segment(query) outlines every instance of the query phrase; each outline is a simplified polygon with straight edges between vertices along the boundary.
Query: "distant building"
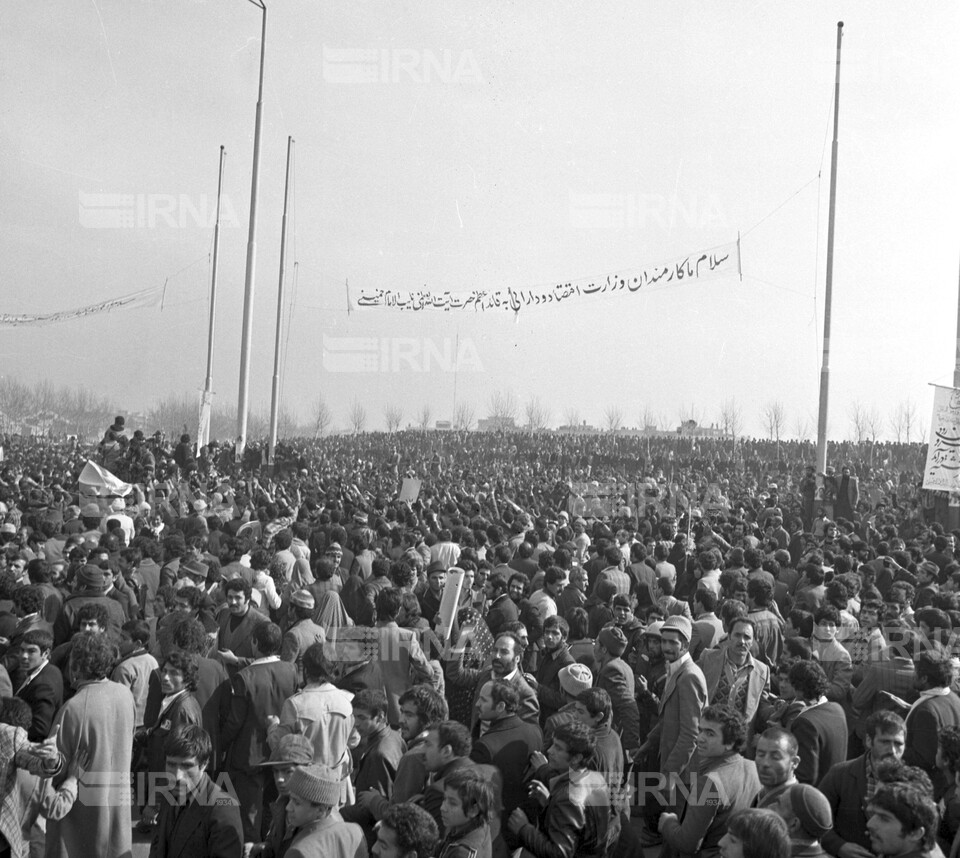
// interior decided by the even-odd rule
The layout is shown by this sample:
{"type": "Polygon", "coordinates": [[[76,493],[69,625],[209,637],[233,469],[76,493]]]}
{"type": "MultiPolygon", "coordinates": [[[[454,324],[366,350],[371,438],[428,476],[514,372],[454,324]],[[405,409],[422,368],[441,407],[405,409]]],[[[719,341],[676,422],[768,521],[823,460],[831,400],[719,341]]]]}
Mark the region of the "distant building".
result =
{"type": "Polygon", "coordinates": [[[482,418],[478,420],[477,427],[478,431],[486,432],[503,431],[516,431],[518,428],[513,417],[492,417],[482,418]]]}
{"type": "Polygon", "coordinates": [[[447,420],[439,420],[435,422],[435,429],[439,431],[451,431],[453,427],[451,421],[447,420]]]}

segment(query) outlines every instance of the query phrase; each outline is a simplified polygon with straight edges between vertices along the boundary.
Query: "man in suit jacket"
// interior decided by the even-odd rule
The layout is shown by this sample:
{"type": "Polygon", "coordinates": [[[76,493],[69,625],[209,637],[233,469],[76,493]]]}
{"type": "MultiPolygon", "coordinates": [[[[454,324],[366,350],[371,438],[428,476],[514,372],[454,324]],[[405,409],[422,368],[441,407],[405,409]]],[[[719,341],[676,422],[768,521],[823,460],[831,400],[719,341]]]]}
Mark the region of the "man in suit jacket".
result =
{"type": "Polygon", "coordinates": [[[19,646],[18,670],[14,675],[13,693],[29,704],[32,712],[32,719],[28,734],[30,740],[36,742],[43,741],[49,734],[54,717],[63,702],[63,681],[59,669],[49,663],[54,638],[50,632],[38,629],[24,633],[19,646]]]}
{"type": "Polygon", "coordinates": [[[864,743],[867,750],[863,755],[836,765],[825,774],[817,787],[830,803],[833,815],[833,829],[822,837],[822,845],[832,856],[841,854],[840,850],[850,842],[870,852],[871,842],[866,830],[867,816],[865,811],[869,780],[873,778],[879,765],[885,761],[900,759],[903,754],[906,738],[906,727],[902,718],[891,710],[882,709],[868,718],[865,727],[864,743]]]}
{"type": "Polygon", "coordinates": [[[164,792],[158,822],[150,852],[150,858],[193,858],[198,855],[213,858],[237,858],[242,852],[244,843],[238,802],[215,784],[205,772],[211,751],[210,739],[203,729],[195,725],[185,725],[174,730],[165,742],[166,765],[174,780],[173,790],[164,792]]]}
{"type": "Polygon", "coordinates": [[[228,609],[221,618],[217,640],[218,655],[232,677],[240,669],[252,663],[255,657],[252,649],[253,633],[257,626],[270,622],[269,618],[254,608],[251,600],[252,586],[242,578],[236,578],[226,582],[224,588],[228,609]]]}
{"type": "Polygon", "coordinates": [[[538,726],[523,721],[518,717],[519,695],[515,687],[501,679],[485,682],[481,690],[477,704],[479,719],[488,726],[486,731],[474,744],[470,757],[479,764],[491,764],[497,767],[503,775],[503,814],[506,818],[524,800],[526,793],[524,775],[531,753],[542,750],[542,733],[538,726]]]}
{"type": "Polygon", "coordinates": [[[521,720],[536,725],[539,719],[539,704],[536,694],[524,678],[520,668],[524,648],[516,632],[503,632],[495,640],[491,664],[488,668],[464,668],[462,653],[454,660],[449,661],[446,667],[446,679],[454,685],[473,689],[473,697],[471,707],[471,730],[475,736],[479,728],[479,719],[477,711],[477,704],[480,692],[485,683],[493,679],[502,679],[512,684],[517,690],[520,698],[517,711],[521,720]]]}
{"type": "Polygon", "coordinates": [[[930,776],[934,786],[936,799],[940,798],[948,785],[944,776],[936,764],[939,734],[946,727],[960,726],[960,698],[950,687],[953,675],[950,657],[946,653],[934,651],[923,651],[915,658],[916,686],[920,697],[912,706],[906,718],[906,746],[903,757],[904,763],[924,769],[930,776]]]}
{"type": "Polygon", "coordinates": [[[749,748],[756,727],[760,702],[764,694],[769,688],[769,667],[751,655],[755,632],[752,622],[745,617],[732,621],[729,639],[717,649],[704,651],[699,663],[707,684],[709,705],[723,704],[732,706],[744,719],[747,732],[745,747],[749,748]]]}
{"type": "Polygon", "coordinates": [[[804,707],[790,726],[791,731],[798,740],[800,760],[796,774],[798,781],[816,786],[822,778],[833,766],[846,760],[848,731],[845,713],[840,704],[827,700],[825,696],[829,683],[821,666],[815,661],[802,661],[792,666],[788,675],[790,684],[795,690],[804,707]]]}
{"type": "Polygon", "coordinates": [[[290,597],[290,618],[291,624],[284,634],[280,654],[281,660],[296,664],[300,685],[304,680],[302,662],[303,654],[313,643],[324,643],[326,639],[325,630],[314,621],[315,601],[314,596],[307,590],[297,590],[290,597]]]}
{"type": "Polygon", "coordinates": [[[835,518],[843,518],[852,521],[854,517],[859,500],[859,487],[858,478],[852,475],[849,467],[844,465],[841,469],[841,477],[836,482],[836,495],[835,518]]]}
{"type": "Polygon", "coordinates": [[[641,835],[641,843],[645,848],[662,842],[657,830],[660,810],[670,810],[676,803],[676,787],[690,765],[699,732],[701,714],[706,705],[707,687],[703,673],[690,657],[689,652],[692,624],[686,617],[675,615],[667,618],[661,629],[661,651],[667,665],[668,673],[658,705],[658,721],[633,757],[636,765],[649,771],[658,770],[666,779],[666,809],[656,801],[647,801],[644,807],[645,827],[641,835]]]}
{"type": "Polygon", "coordinates": [[[738,811],[751,807],[759,794],[761,786],[755,765],[739,753],[747,735],[745,725],[737,712],[727,705],[710,705],[703,711],[698,746],[699,766],[698,770],[697,799],[681,801],[678,813],[663,813],[659,820],[659,828],[671,854],[694,855],[716,855],[720,841],[726,832],[728,819],[738,811]]]}
{"type": "Polygon", "coordinates": [[[495,637],[509,624],[519,620],[519,609],[507,592],[507,578],[495,573],[490,575],[484,585],[485,595],[489,607],[486,620],[492,636],[495,637]]]}
{"type": "Polygon", "coordinates": [[[724,634],[722,621],[716,616],[717,598],[712,591],[702,588],[698,588],[694,595],[694,610],[696,618],[692,626],[692,636],[690,646],[691,658],[696,662],[700,660],[701,653],[714,647],[724,634]]]}
{"type": "Polygon", "coordinates": [[[612,725],[614,730],[620,734],[623,748],[628,752],[639,746],[639,712],[636,700],[634,673],[621,658],[627,646],[627,638],[619,627],[611,625],[601,630],[594,644],[594,656],[598,669],[594,685],[607,691],[611,699],[613,714],[612,725]]]}
{"type": "MultiPolygon", "coordinates": [[[[181,651],[198,655],[197,685],[194,695],[202,710],[202,725],[210,737],[213,749],[208,771],[219,772],[222,747],[220,740],[222,700],[230,696],[229,676],[225,667],[218,659],[209,658],[204,655],[208,650],[209,640],[200,621],[186,614],[182,614],[175,621],[171,628],[169,652],[163,654],[163,658],[171,652],[181,651]]],[[[150,675],[144,721],[147,725],[155,722],[162,704],[163,696],[159,669],[150,675]]]]}
{"type": "Polygon", "coordinates": [[[251,637],[254,660],[233,677],[230,697],[226,702],[226,715],[221,735],[222,742],[227,751],[225,767],[233,782],[241,807],[245,842],[260,842],[266,772],[260,764],[269,761],[270,753],[267,741],[268,718],[280,712],[285,700],[296,693],[298,681],[296,666],[280,660],[278,654],[282,639],[279,627],[268,622],[257,625],[251,637]]]}

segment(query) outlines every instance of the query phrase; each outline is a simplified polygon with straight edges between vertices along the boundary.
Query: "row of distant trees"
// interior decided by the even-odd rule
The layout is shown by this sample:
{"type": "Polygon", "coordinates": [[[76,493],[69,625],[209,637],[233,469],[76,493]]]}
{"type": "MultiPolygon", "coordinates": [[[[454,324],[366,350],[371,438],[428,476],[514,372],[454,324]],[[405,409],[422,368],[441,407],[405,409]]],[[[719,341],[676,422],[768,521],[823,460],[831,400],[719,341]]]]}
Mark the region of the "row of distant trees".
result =
{"type": "Polygon", "coordinates": [[[101,433],[112,422],[115,412],[110,400],[82,387],[55,387],[49,380],[33,385],[28,385],[15,379],[5,377],[0,379],[0,429],[4,432],[26,432],[45,435],[76,435],[83,438],[101,433]]]}
{"type": "MultiPolygon", "coordinates": [[[[897,404],[885,418],[875,406],[868,407],[857,401],[850,406],[848,414],[851,439],[858,443],[878,441],[885,437],[902,443],[926,441],[926,425],[918,416],[917,405],[908,399],[897,404]]],[[[522,405],[515,395],[509,392],[493,392],[487,404],[488,419],[495,425],[520,426],[531,431],[543,431],[553,426],[554,412],[539,397],[533,396],[522,405]]],[[[816,420],[810,415],[796,414],[792,423],[788,423],[787,413],[782,401],[774,400],[762,404],[759,417],[766,436],[777,441],[788,438],[811,440],[815,436],[816,420]]],[[[677,415],[680,424],[713,425],[726,436],[737,438],[744,434],[744,411],[735,398],[727,398],[712,421],[705,410],[695,405],[682,404],[677,415]]],[[[407,425],[424,430],[430,428],[433,412],[429,403],[412,413],[407,413],[400,405],[388,404],[383,407],[383,420],[388,432],[398,432],[406,419],[407,425]]],[[[676,431],[677,419],[646,406],[638,414],[637,428],[665,432],[676,431]]],[[[367,430],[370,413],[366,404],[358,398],[348,407],[347,424],[349,431],[359,433],[367,430]]],[[[477,412],[473,405],[462,401],[455,406],[451,426],[457,430],[471,430],[477,425],[477,412]]],[[[622,405],[616,404],[605,408],[600,429],[613,432],[626,430],[626,411],[622,405]]],[[[320,436],[332,426],[333,413],[322,397],[314,406],[313,434],[320,436]]],[[[580,412],[575,406],[568,406],[562,412],[562,426],[573,427],[583,425],[580,412]]]]}
{"type": "MultiPolygon", "coordinates": [[[[114,402],[83,387],[56,387],[48,380],[31,386],[11,378],[0,378],[0,431],[53,435],[75,435],[86,440],[98,438],[119,412],[114,402]]],[[[877,407],[854,402],[848,410],[850,437],[859,443],[889,438],[901,443],[926,441],[926,428],[913,401],[903,400],[884,416],[877,407]]],[[[496,426],[517,426],[533,431],[543,431],[554,426],[554,411],[536,395],[522,404],[512,391],[495,391],[486,404],[487,418],[496,426]]],[[[197,394],[179,394],[159,399],[146,414],[143,429],[151,433],[159,428],[171,437],[196,431],[199,407],[197,394]]],[[[334,428],[334,412],[323,396],[314,401],[305,423],[291,410],[281,406],[278,418],[278,437],[320,437],[334,428]]],[[[713,418],[700,406],[681,404],[677,417],[681,425],[714,426],[727,436],[737,438],[744,434],[744,411],[735,398],[727,398],[713,418]]],[[[785,438],[810,440],[815,433],[814,417],[797,413],[789,424],[784,403],[773,399],[762,406],[759,417],[767,438],[779,441],[785,438]]],[[[383,424],[391,434],[408,425],[426,431],[436,418],[430,402],[410,412],[394,402],[382,406],[383,424]]],[[[236,411],[224,403],[213,408],[211,416],[211,438],[228,439],[236,435],[236,411]]],[[[667,432],[676,430],[677,420],[646,405],[637,415],[637,428],[667,432]]],[[[371,407],[358,397],[347,407],[346,430],[358,434],[370,428],[371,407]]],[[[455,404],[450,428],[466,432],[477,427],[476,406],[464,401],[455,404]]],[[[616,403],[605,409],[600,429],[613,432],[626,430],[626,407],[616,403]]],[[[269,413],[262,408],[248,415],[248,438],[255,439],[269,435],[269,413]]],[[[562,425],[573,427],[584,425],[578,408],[569,405],[562,411],[562,425]]]]}

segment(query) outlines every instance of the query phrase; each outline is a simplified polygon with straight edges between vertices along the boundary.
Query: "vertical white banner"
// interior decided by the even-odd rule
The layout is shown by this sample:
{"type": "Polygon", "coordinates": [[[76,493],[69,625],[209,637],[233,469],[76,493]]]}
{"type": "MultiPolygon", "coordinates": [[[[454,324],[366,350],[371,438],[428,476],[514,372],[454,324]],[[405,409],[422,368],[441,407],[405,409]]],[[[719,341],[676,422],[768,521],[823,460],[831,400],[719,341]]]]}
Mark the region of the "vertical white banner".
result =
{"type": "Polygon", "coordinates": [[[197,452],[209,443],[211,415],[211,397],[206,391],[202,391],[200,399],[197,440],[197,452]]]}
{"type": "Polygon", "coordinates": [[[949,387],[935,386],[935,392],[928,451],[923,480],[923,488],[927,489],[954,492],[960,492],[960,389],[949,387]]]}

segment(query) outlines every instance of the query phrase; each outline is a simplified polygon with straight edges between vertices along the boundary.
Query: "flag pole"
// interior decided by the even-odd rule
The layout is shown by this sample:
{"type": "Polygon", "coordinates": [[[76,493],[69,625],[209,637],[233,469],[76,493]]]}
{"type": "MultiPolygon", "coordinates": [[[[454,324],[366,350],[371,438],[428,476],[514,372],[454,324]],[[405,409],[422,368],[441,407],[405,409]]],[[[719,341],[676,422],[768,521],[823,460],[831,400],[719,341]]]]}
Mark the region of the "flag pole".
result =
{"type": "Polygon", "coordinates": [[[817,455],[817,473],[825,474],[827,458],[827,435],[830,339],[834,244],[838,141],[841,49],[843,21],[837,23],[836,74],[834,104],[834,113],[829,204],[827,251],[826,257],[825,298],[823,346],[819,396],[817,455]]]}
{"type": "Polygon", "coordinates": [[[280,389],[280,365],[282,330],[282,319],[284,288],[286,242],[291,155],[294,143],[292,136],[288,136],[284,198],[284,204],[282,217],[277,314],[274,363],[272,387],[270,429],[268,456],[268,464],[273,465],[278,433],[278,424],[280,389]]]}
{"type": "Polygon", "coordinates": [[[241,461],[247,440],[249,401],[249,378],[252,342],[256,254],[257,213],[262,125],[263,91],[267,9],[263,0],[250,0],[253,4],[262,10],[262,26],[259,73],[258,98],[256,108],[249,222],[245,275],[238,403],[236,455],[237,461],[241,461]]]}
{"type": "Polygon", "coordinates": [[[224,169],[225,155],[225,147],[221,145],[220,150],[217,204],[212,263],[212,271],[208,333],[206,371],[197,444],[197,450],[208,444],[210,431],[210,415],[212,392],[212,379],[213,349],[215,325],[216,296],[220,234],[222,181],[224,169]]]}
{"type": "Polygon", "coordinates": [[[955,365],[953,379],[953,384],[954,388],[960,388],[960,293],[958,293],[958,310],[957,335],[955,357],[955,365]]]}

